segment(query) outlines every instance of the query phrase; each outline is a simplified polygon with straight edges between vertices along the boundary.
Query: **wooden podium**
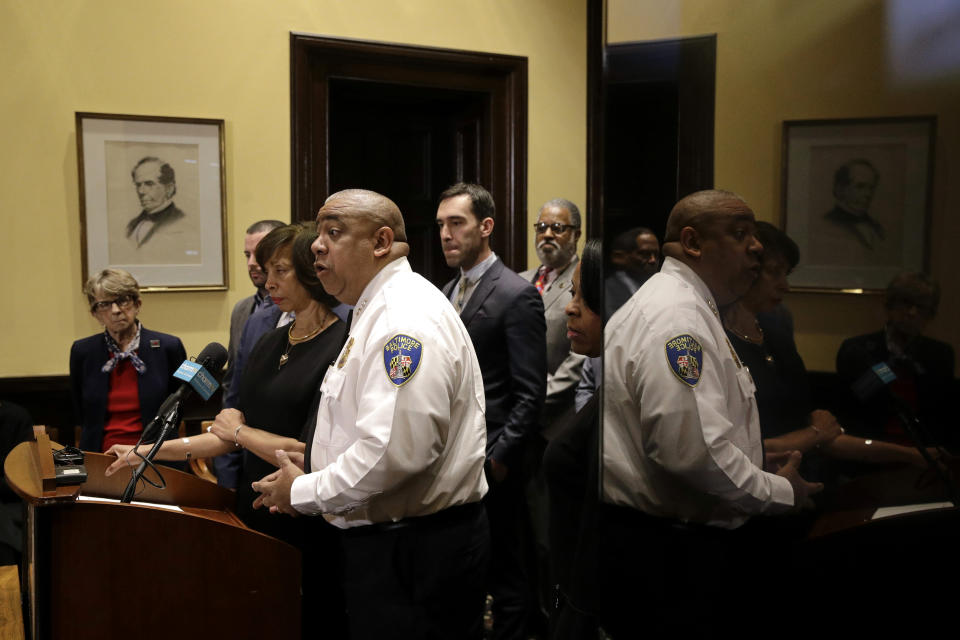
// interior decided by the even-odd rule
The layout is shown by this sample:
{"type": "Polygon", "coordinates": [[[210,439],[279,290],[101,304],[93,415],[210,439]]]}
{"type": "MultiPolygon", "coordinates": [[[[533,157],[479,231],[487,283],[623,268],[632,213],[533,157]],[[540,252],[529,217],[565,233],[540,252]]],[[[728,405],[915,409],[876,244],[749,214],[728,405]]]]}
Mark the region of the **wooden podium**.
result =
{"type": "MultiPolygon", "coordinates": [[[[941,482],[913,468],[900,468],[875,472],[850,481],[835,491],[816,520],[794,563],[791,579],[800,585],[797,601],[808,602],[809,632],[822,632],[828,626],[833,634],[850,632],[852,637],[889,636],[905,625],[913,631],[907,637],[920,634],[931,625],[949,625],[954,631],[957,627],[955,580],[960,571],[960,508],[947,506],[911,511],[880,518],[874,516],[878,508],[911,505],[931,505],[948,501],[947,491],[941,482]]],[[[950,465],[953,477],[960,478],[960,467],[954,461],[950,465]]]]}
{"type": "Polygon", "coordinates": [[[234,494],[209,482],[166,467],[160,467],[167,486],[162,491],[149,485],[134,500],[175,506],[179,509],[83,500],[89,498],[119,499],[131,477],[128,472],[106,477],[103,472],[115,457],[86,452],[87,483],[71,486],[56,486],[50,441],[41,433],[36,441],[21,443],[9,455],[3,468],[9,485],[27,504],[23,589],[28,598],[29,636],[33,638],[250,638],[296,638],[300,636],[301,553],[293,546],[247,528],[233,512],[234,494]]]}

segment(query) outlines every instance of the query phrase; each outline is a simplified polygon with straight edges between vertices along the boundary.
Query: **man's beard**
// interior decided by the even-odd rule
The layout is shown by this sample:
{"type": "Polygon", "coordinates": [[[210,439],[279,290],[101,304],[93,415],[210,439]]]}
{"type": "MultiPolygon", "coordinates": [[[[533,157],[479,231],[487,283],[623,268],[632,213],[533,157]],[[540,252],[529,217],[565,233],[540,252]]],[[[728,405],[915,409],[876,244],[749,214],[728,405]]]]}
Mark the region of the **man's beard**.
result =
{"type": "Polygon", "coordinates": [[[555,269],[559,269],[569,264],[576,252],[576,246],[575,242],[571,242],[564,246],[554,240],[545,239],[540,241],[536,246],[536,252],[541,263],[546,266],[555,269]],[[549,255],[543,251],[543,246],[551,245],[556,249],[549,255]]]}

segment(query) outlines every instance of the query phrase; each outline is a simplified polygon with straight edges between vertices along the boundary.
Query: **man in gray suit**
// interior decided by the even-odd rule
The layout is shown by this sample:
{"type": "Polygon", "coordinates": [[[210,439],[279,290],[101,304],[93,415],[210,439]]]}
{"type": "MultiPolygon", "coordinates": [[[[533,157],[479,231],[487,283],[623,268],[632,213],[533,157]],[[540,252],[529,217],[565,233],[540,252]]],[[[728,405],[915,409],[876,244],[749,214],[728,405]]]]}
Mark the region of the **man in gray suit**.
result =
{"type": "Polygon", "coordinates": [[[547,393],[540,421],[542,434],[549,438],[550,429],[556,419],[573,405],[574,395],[585,357],[571,352],[567,333],[565,307],[571,298],[570,291],[573,276],[578,258],[576,254],[577,243],[581,233],[581,216],[578,208],[574,203],[561,197],[549,201],[542,206],[534,227],[536,234],[536,251],[541,264],[538,268],[521,272],[521,277],[532,283],[540,292],[543,300],[547,331],[547,393]]]}
{"type": "MultiPolygon", "coordinates": [[[[233,405],[227,401],[236,394],[230,394],[230,389],[234,382],[235,367],[244,326],[252,314],[259,309],[274,306],[265,288],[266,276],[257,263],[254,254],[256,247],[262,238],[271,231],[286,224],[280,221],[267,219],[256,222],[247,228],[244,240],[244,254],[249,277],[256,289],[254,294],[242,299],[236,303],[231,314],[227,369],[223,379],[223,407],[228,408],[233,405]]],[[[213,460],[219,485],[235,489],[239,480],[239,452],[218,456],[213,460]]]]}
{"type": "Polygon", "coordinates": [[[536,251],[541,264],[538,268],[522,272],[521,277],[533,284],[541,294],[544,306],[547,348],[546,394],[544,407],[539,420],[539,438],[528,450],[531,458],[526,464],[535,471],[527,485],[526,492],[535,547],[534,558],[527,559],[529,573],[536,575],[537,594],[530,597],[539,601],[541,610],[546,615],[553,598],[551,572],[549,565],[547,492],[546,481],[538,466],[547,442],[563,413],[573,410],[576,391],[585,357],[571,351],[567,331],[565,308],[571,297],[572,280],[578,260],[576,253],[578,240],[581,234],[581,217],[578,207],[570,201],[560,197],[547,202],[541,207],[537,221],[534,225],[536,236],[536,251]]]}

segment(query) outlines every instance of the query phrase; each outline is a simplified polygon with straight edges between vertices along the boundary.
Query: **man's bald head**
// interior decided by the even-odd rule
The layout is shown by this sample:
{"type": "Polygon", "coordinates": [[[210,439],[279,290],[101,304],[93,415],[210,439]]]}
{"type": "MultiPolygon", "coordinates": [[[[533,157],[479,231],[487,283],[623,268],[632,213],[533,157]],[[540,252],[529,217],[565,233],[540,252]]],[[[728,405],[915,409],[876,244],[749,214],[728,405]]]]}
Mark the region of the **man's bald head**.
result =
{"type": "Polygon", "coordinates": [[[331,195],[317,214],[317,237],[312,246],[318,278],[328,292],[343,303],[355,305],[364,289],[377,273],[392,262],[406,256],[409,250],[406,240],[404,223],[400,210],[391,200],[375,192],[351,188],[331,195]]]}
{"type": "Polygon", "coordinates": [[[395,242],[406,242],[405,225],[401,212],[396,204],[388,198],[376,192],[362,189],[346,189],[332,194],[327,198],[321,211],[318,215],[318,223],[321,215],[334,215],[338,217],[349,217],[355,220],[367,220],[373,228],[388,227],[392,230],[395,242]]]}
{"type": "Polygon", "coordinates": [[[723,190],[703,190],[691,194],[678,201],[671,211],[667,222],[664,243],[679,242],[682,228],[689,226],[703,233],[705,227],[747,204],[742,197],[732,192],[723,190]]]}
{"type": "Polygon", "coordinates": [[[675,205],[668,219],[663,254],[686,264],[705,282],[719,305],[729,304],[744,294],[756,278],[759,268],[759,258],[762,246],[755,236],[756,226],[754,214],[743,198],[729,191],[709,190],[694,193],[682,199],[675,205]]]}

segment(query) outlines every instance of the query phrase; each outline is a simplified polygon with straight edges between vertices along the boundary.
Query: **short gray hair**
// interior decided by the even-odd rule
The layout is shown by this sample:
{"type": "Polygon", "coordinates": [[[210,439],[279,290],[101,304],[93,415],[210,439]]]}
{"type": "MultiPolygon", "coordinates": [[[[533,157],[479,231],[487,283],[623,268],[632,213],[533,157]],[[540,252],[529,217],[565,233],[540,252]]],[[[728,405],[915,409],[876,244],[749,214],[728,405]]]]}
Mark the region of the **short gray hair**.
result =
{"type": "Polygon", "coordinates": [[[122,269],[112,268],[106,268],[88,278],[82,289],[87,298],[90,305],[94,304],[98,293],[116,297],[127,295],[139,301],[139,286],[135,278],[128,272],[122,269]]]}
{"type": "Polygon", "coordinates": [[[576,204],[564,198],[555,198],[548,201],[541,206],[538,215],[547,207],[556,207],[565,209],[569,211],[571,218],[571,224],[579,229],[581,225],[581,217],[579,209],[576,204]]]}

